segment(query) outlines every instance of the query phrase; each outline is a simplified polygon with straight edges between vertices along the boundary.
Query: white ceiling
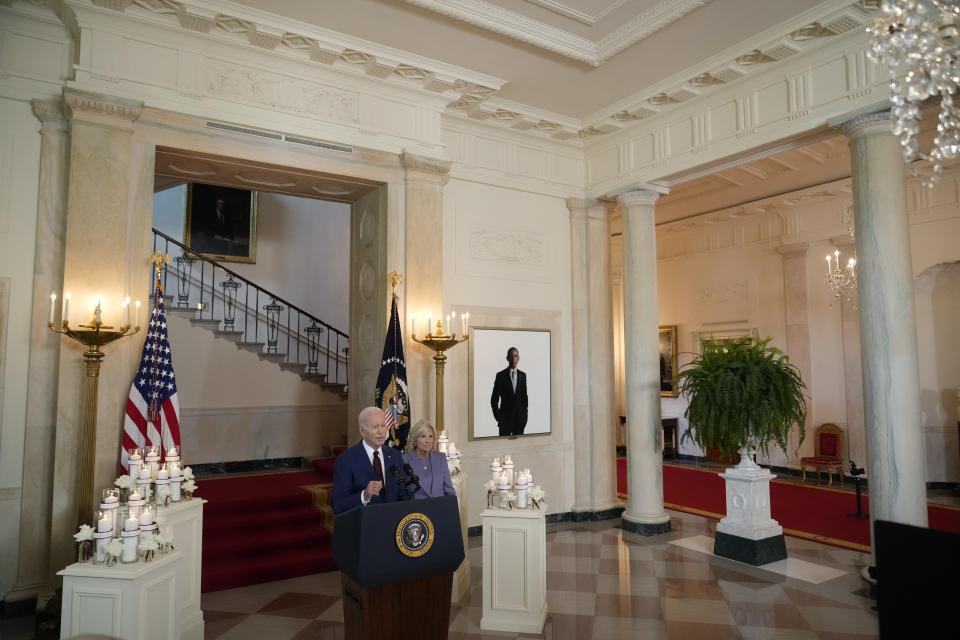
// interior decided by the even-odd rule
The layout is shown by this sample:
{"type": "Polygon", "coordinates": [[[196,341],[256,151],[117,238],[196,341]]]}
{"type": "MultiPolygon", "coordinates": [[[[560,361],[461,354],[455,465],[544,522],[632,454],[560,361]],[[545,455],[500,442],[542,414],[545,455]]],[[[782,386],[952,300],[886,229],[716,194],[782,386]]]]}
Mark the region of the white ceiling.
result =
{"type": "Polygon", "coordinates": [[[518,104],[567,118],[585,119],[681,72],[694,71],[708,59],[726,55],[730,60],[751,52],[748,43],[759,34],[784,36],[806,25],[803,20],[816,14],[815,6],[828,13],[844,5],[836,0],[657,0],[331,0],[240,0],[236,3],[506,80],[496,97],[503,105],[518,104]]]}

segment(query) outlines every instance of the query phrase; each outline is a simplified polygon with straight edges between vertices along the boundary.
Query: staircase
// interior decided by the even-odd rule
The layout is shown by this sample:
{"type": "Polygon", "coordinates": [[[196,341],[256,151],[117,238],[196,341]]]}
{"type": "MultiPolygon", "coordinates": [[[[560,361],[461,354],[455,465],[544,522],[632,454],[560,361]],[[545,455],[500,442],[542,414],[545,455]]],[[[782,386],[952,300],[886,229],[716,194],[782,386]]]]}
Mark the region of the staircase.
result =
{"type": "Polygon", "coordinates": [[[165,290],[165,306],[167,313],[184,317],[194,326],[208,330],[218,338],[234,343],[237,348],[257,354],[260,359],[275,363],[281,370],[298,374],[302,379],[319,385],[345,399],[348,393],[348,372],[349,338],[346,334],[232,271],[224,265],[192,251],[176,240],[153,229],[153,249],[171,255],[171,263],[165,266],[160,278],[165,290]]]}

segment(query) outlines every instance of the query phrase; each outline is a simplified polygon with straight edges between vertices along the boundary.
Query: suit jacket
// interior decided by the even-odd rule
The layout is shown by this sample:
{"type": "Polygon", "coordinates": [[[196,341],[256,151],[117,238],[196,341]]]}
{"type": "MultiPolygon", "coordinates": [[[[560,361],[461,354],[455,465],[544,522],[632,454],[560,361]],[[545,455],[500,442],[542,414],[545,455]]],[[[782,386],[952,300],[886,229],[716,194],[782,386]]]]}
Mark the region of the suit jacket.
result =
{"type": "Polygon", "coordinates": [[[526,374],[517,368],[517,381],[516,392],[514,392],[510,376],[510,368],[508,367],[497,373],[491,397],[491,406],[499,427],[510,429],[511,433],[521,434],[527,422],[528,412],[528,404],[526,374]]]}
{"type": "MultiPolygon", "coordinates": [[[[332,499],[332,511],[337,514],[362,505],[361,494],[369,482],[377,479],[372,464],[361,441],[337,457],[335,463],[332,499]]],[[[372,497],[368,504],[376,504],[401,500],[403,494],[399,486],[390,474],[390,465],[396,465],[401,471],[403,462],[400,451],[382,445],[381,452],[384,476],[384,486],[380,494],[372,497]]]]}
{"type": "Polygon", "coordinates": [[[430,454],[430,471],[424,471],[422,459],[418,458],[416,451],[403,453],[403,461],[411,465],[418,477],[421,487],[414,495],[415,499],[439,497],[446,495],[456,495],[453,487],[445,453],[433,450],[430,454]]]}

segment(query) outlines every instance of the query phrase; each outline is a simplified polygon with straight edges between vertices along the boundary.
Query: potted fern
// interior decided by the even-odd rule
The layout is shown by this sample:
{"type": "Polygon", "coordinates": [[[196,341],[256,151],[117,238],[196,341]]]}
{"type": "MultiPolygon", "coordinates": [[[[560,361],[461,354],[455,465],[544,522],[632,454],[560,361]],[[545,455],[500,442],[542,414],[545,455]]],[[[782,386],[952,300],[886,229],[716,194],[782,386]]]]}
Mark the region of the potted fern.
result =
{"type": "Polygon", "coordinates": [[[799,434],[797,448],[804,438],[804,424],[806,416],[805,386],[797,369],[783,352],[769,344],[771,340],[745,337],[724,344],[702,339],[700,352],[678,375],[679,393],[689,402],[685,414],[689,425],[681,441],[690,440],[703,450],[712,445],[726,453],[739,452],[741,457],[739,464],[720,475],[726,480],[727,515],[718,525],[714,554],[757,565],[787,558],[781,527],[770,516],[769,481],[776,476],[753,462],[754,455],[758,449],[768,454],[771,443],[787,451],[791,431],[796,427],[799,434]]]}

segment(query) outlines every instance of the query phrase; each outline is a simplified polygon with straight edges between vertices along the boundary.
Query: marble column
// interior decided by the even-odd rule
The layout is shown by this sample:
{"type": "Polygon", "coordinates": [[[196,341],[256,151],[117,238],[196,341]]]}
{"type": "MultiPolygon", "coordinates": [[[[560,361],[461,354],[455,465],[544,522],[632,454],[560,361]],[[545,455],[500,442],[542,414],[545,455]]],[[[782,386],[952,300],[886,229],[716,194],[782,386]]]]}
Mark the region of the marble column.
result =
{"type": "MultiPolygon", "coordinates": [[[[776,248],[783,260],[783,272],[786,326],[786,351],[791,361],[798,369],[802,379],[808,386],[811,382],[811,349],[809,328],[807,280],[807,264],[806,259],[809,243],[794,243],[776,248]]],[[[785,463],[791,462],[799,439],[799,432],[793,431],[790,438],[790,448],[785,452],[786,458],[785,463]]],[[[807,434],[811,434],[812,412],[811,406],[804,427],[807,434]]],[[[811,392],[809,385],[805,395],[809,399],[811,392]]]]}
{"type": "Polygon", "coordinates": [[[645,535],[653,535],[670,531],[670,518],[663,506],[662,434],[660,411],[658,294],[655,219],[655,203],[661,193],[647,188],[621,193],[618,197],[623,213],[624,307],[626,383],[628,500],[621,525],[624,530],[645,535]]]}
{"type": "Polygon", "coordinates": [[[61,99],[32,101],[33,112],[39,120],[41,137],[35,253],[30,355],[27,386],[27,404],[20,526],[20,541],[17,578],[13,589],[6,597],[7,602],[38,597],[46,583],[49,554],[54,448],[57,407],[57,389],[60,348],[60,338],[47,328],[51,292],[57,292],[58,302],[62,297],[62,289],[69,143],[68,124],[61,99]]]}
{"type": "MultiPolygon", "coordinates": [[[[142,110],[143,103],[65,88],[63,96],[69,110],[71,132],[68,176],[63,278],[63,289],[72,293],[70,317],[73,324],[90,321],[96,293],[104,295],[103,323],[118,326],[121,320],[121,302],[125,295],[146,300],[149,247],[149,196],[152,192],[153,150],[151,145],[134,145],[133,127],[142,110]]],[[[81,344],[63,337],[60,342],[60,352],[49,571],[54,572],[76,558],[72,534],[77,524],[77,467],[85,374],[81,344]]],[[[123,410],[136,361],[136,345],[142,344],[142,332],[139,338],[127,338],[108,345],[100,373],[93,485],[99,487],[111,486],[116,476],[123,410]]]]}
{"type": "Polygon", "coordinates": [[[566,202],[571,215],[571,290],[573,306],[575,467],[578,471],[575,481],[574,518],[590,519],[609,515],[604,513],[621,506],[616,496],[613,349],[610,270],[610,230],[608,205],[602,202],[571,197],[566,202]]]}
{"type": "MultiPolygon", "coordinates": [[[[400,157],[405,173],[406,262],[404,275],[405,309],[399,309],[404,318],[405,333],[409,336],[409,314],[416,314],[418,335],[426,331],[425,313],[432,312],[434,329],[438,319],[451,311],[443,305],[443,188],[449,178],[451,162],[434,158],[405,153],[400,157]]],[[[411,422],[426,418],[435,423],[435,370],[432,358],[435,352],[408,339],[405,345],[407,364],[408,385],[418,391],[411,394],[411,422]]]]}
{"type": "Polygon", "coordinates": [[[903,164],[899,141],[891,132],[888,111],[855,118],[840,127],[848,137],[851,155],[857,254],[860,333],[867,454],[866,469],[869,477],[871,530],[873,521],[880,519],[921,526],[927,526],[924,447],[918,381],[918,356],[910,247],[903,164]]]}
{"type": "MultiPolygon", "coordinates": [[[[867,460],[864,421],[864,404],[862,380],[860,337],[860,322],[857,305],[843,296],[840,300],[842,336],[844,392],[846,416],[847,457],[856,462],[858,466],[864,466],[867,460]]],[[[841,252],[841,263],[855,252],[855,240],[850,234],[831,239],[831,243],[841,252]]]]}

